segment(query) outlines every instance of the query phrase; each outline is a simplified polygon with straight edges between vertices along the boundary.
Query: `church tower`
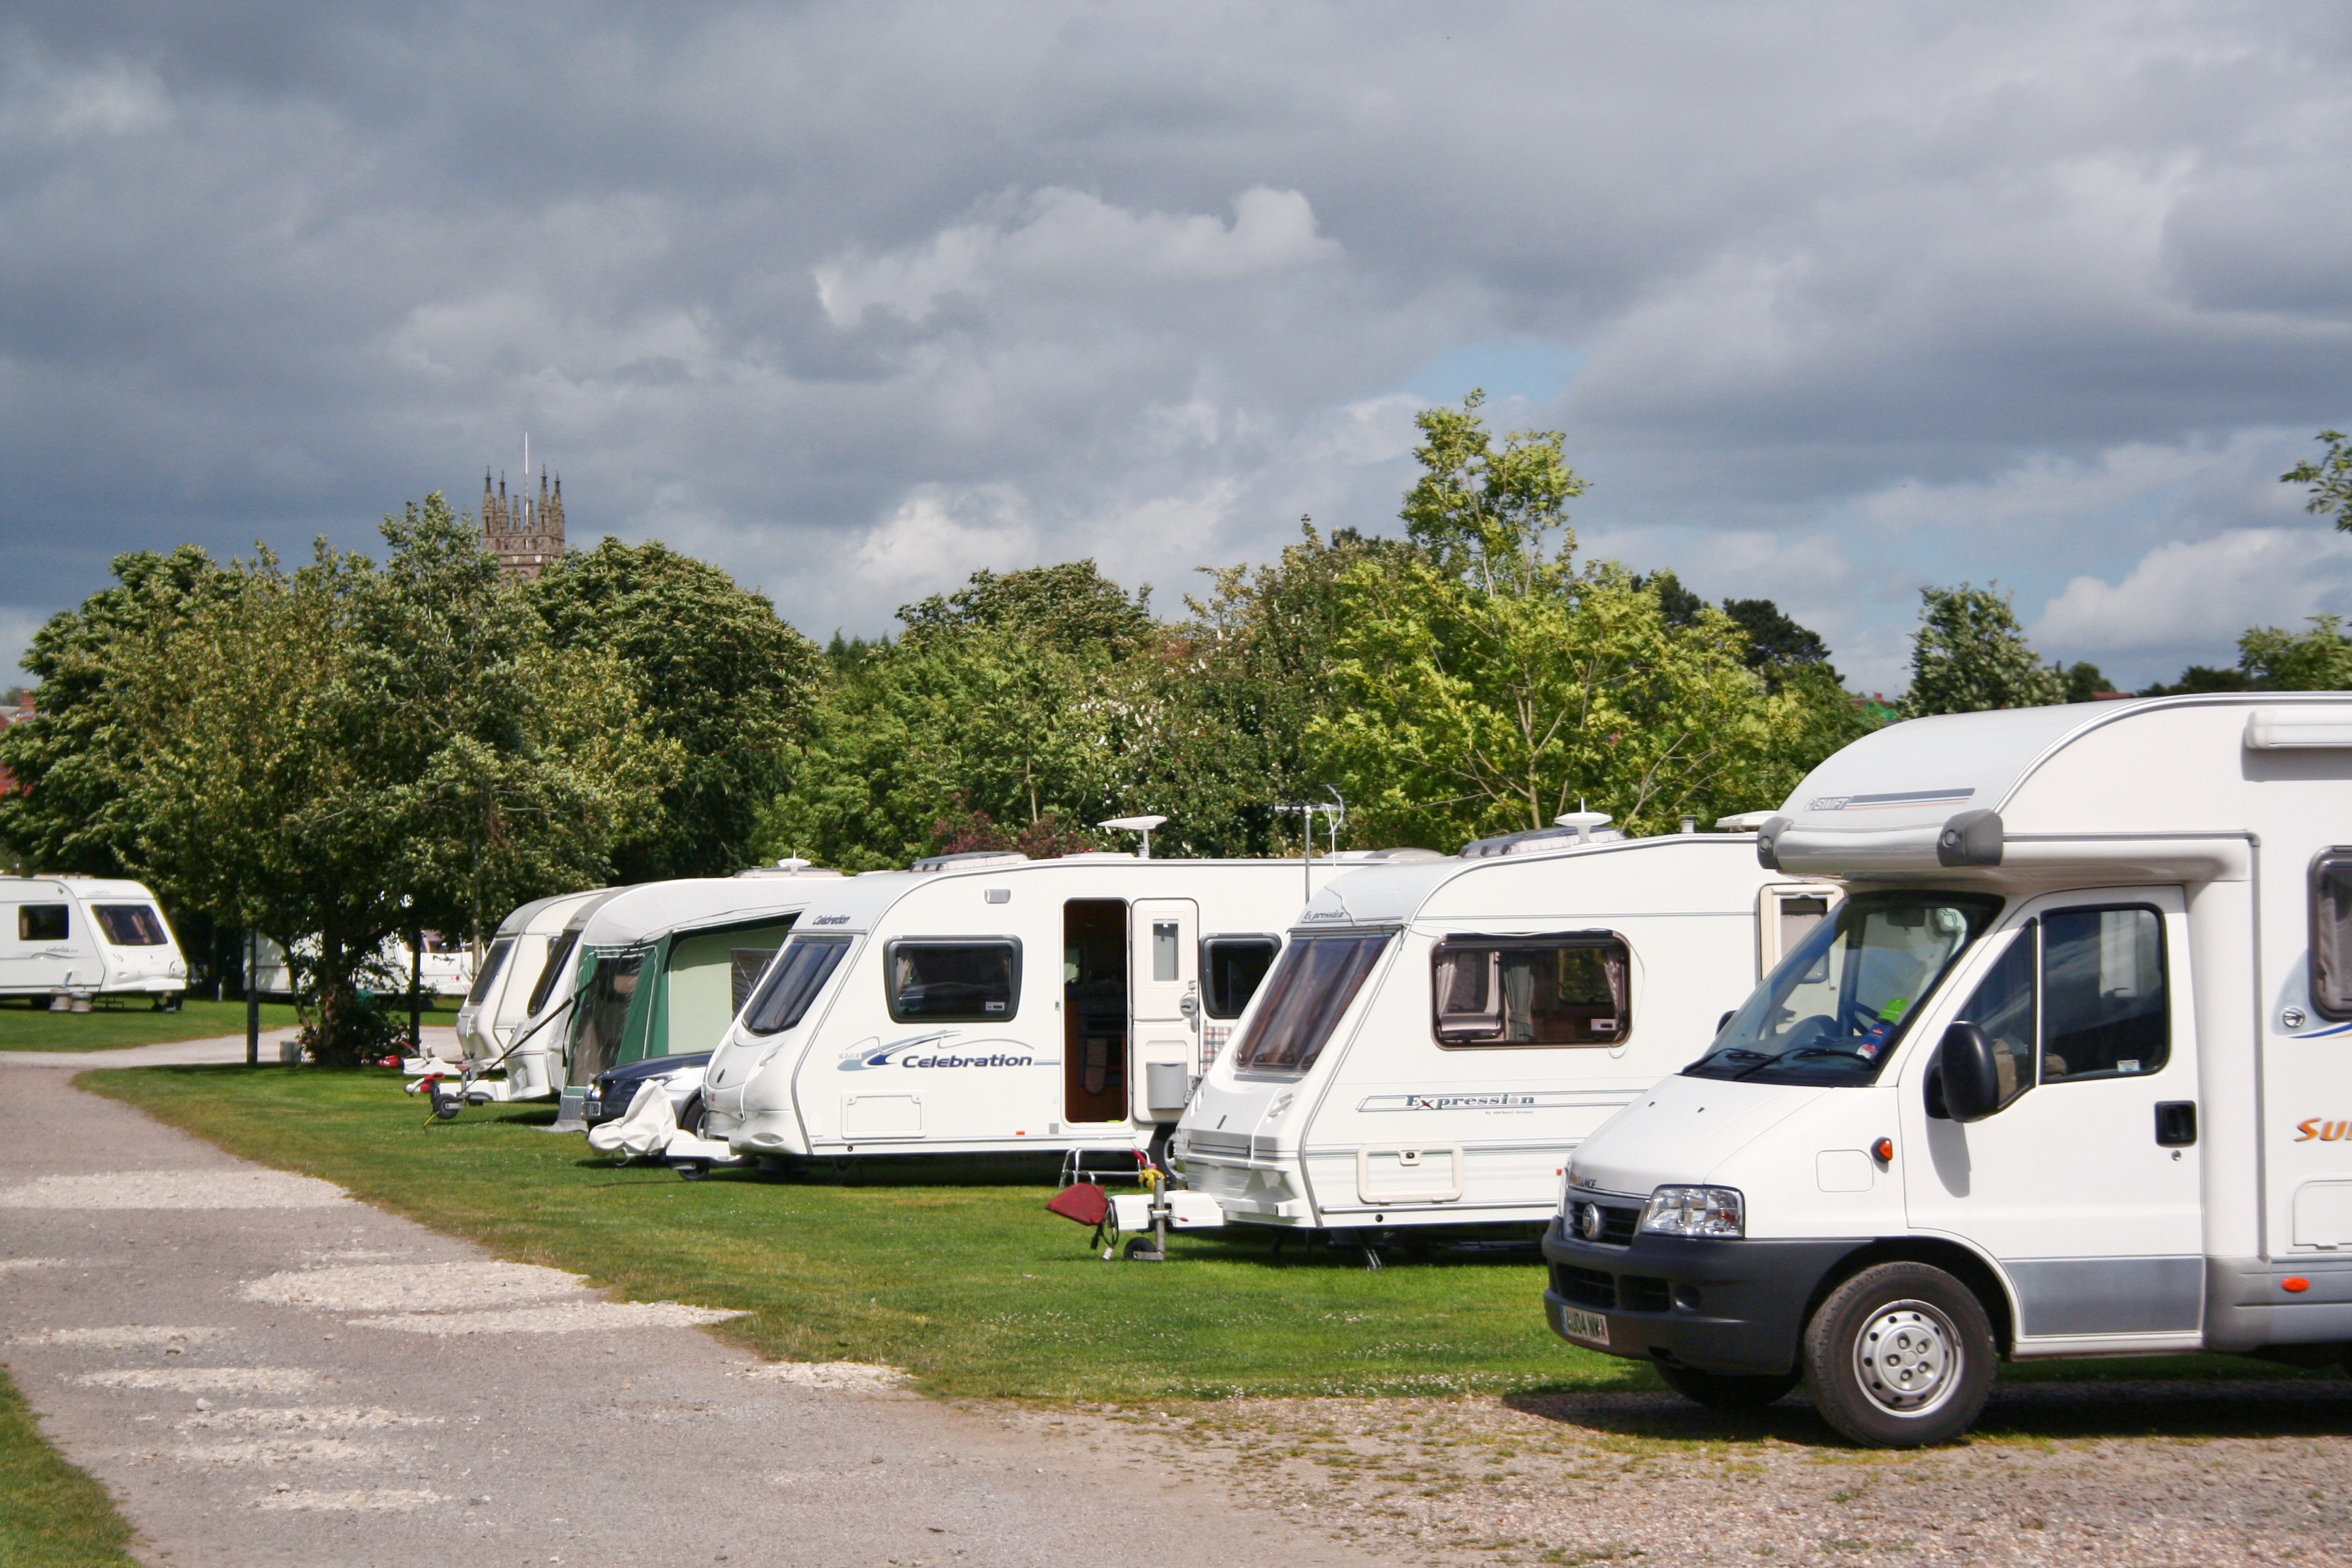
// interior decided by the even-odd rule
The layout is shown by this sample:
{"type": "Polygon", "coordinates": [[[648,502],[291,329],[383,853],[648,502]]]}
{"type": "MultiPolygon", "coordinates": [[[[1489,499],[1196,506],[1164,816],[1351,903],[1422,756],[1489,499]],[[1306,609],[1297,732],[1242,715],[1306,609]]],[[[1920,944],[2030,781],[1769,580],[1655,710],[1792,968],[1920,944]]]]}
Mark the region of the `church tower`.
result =
{"type": "Polygon", "coordinates": [[[560,476],[554,478],[551,489],[548,472],[542,468],[540,494],[535,502],[520,489],[509,499],[503,476],[499,477],[494,492],[490,473],[486,469],[484,497],[480,512],[486,549],[497,557],[507,577],[525,582],[538,577],[546,565],[562,557],[565,547],[565,526],[560,476]]]}

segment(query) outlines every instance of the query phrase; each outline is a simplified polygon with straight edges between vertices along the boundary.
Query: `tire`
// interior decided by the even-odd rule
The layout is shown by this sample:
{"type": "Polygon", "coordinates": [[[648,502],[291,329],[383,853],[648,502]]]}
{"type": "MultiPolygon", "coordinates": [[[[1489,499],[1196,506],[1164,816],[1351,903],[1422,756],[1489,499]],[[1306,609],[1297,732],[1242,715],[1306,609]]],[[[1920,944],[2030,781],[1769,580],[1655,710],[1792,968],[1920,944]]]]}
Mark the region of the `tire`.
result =
{"type": "Polygon", "coordinates": [[[693,1160],[679,1163],[675,1168],[681,1180],[698,1183],[707,1177],[712,1167],[708,1160],[693,1160]]]}
{"type": "Polygon", "coordinates": [[[1796,1373],[1765,1375],[1726,1374],[1660,1363],[1654,1368],[1675,1394],[1708,1408],[1730,1412],[1759,1410],[1778,1401],[1796,1387],[1801,1376],[1796,1373]]]}
{"type": "Polygon", "coordinates": [[[1932,1266],[1901,1261],[1867,1268],[1840,1285],[1817,1310],[1803,1331],[1803,1383],[1814,1405],[1833,1428],[1856,1444],[1879,1447],[1919,1447],[1949,1441],[1968,1429],[1987,1402],[1995,1372],[1995,1348],[1990,1320],[1974,1293],[1954,1276],[1932,1266]]]}

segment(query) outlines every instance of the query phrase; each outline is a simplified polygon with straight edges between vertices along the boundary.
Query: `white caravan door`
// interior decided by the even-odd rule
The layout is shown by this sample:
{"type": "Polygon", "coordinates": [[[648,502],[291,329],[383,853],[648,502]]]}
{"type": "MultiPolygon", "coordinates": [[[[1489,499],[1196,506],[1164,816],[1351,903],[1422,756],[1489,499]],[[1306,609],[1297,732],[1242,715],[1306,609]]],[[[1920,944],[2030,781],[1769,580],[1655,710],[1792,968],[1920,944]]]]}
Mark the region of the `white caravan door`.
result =
{"type": "Polygon", "coordinates": [[[1900,1141],[1907,1215],[1914,1228],[1958,1236],[1998,1259],[2018,1295],[2020,1340],[2196,1332],[2200,1329],[2204,1283],[2199,1143],[2196,1140],[2197,1048],[2184,900],[2175,887],[2051,894],[2017,906],[1988,945],[2004,943],[1957,1011],[1937,1007],[1937,1018],[1975,1023],[1996,1047],[2005,1103],[1993,1116],[1966,1125],[1931,1115],[1941,1097],[1926,1068],[1933,1051],[1912,1052],[1902,1079],[1900,1141]]]}
{"type": "Polygon", "coordinates": [[[1132,1114],[1139,1122],[1177,1121],[1190,1097],[1192,1076],[1198,1058],[1199,1004],[1199,915],[1194,900],[1160,899],[1136,900],[1130,905],[1129,983],[1132,1016],[1129,1081],[1132,1114]]]}

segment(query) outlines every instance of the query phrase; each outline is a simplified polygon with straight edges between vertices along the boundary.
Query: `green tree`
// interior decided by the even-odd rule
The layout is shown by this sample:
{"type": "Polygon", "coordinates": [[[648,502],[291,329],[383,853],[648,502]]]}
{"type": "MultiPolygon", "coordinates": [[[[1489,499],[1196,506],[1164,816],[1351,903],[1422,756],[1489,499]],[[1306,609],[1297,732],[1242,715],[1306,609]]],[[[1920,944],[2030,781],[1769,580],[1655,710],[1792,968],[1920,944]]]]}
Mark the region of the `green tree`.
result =
{"type": "Polygon", "coordinates": [[[813,709],[826,672],[817,647],[778,617],[766,596],[740,588],[723,571],[655,542],[634,546],[608,537],[593,551],[571,554],[549,568],[525,593],[559,649],[607,651],[619,659],[650,731],[673,746],[676,766],[656,814],[642,822],[614,851],[618,874],[625,881],[728,874],[750,862],[759,814],[787,779],[798,748],[808,737],[813,709]]]}
{"type": "Polygon", "coordinates": [[[1912,685],[1904,703],[1906,717],[2057,704],[2067,700],[2063,677],[2038,658],[2016,621],[2010,595],[1965,584],[1956,588],[1923,587],[1921,624],[1914,640],[1912,685]]]}
{"type": "Polygon", "coordinates": [[[1363,830],[1383,840],[1447,847],[1477,834],[1538,828],[1582,802],[1612,812],[1630,831],[1658,831],[1685,810],[1706,816],[1770,801],[1752,800],[1800,700],[1770,695],[1747,663],[1746,635],[1723,611],[1675,603],[1688,622],[1674,624],[1656,579],[1645,584],[1609,563],[1577,570],[1566,504],[1585,488],[1565,461],[1559,433],[1516,432],[1496,446],[1484,427],[1475,392],[1460,407],[1423,414],[1422,475],[1402,507],[1416,560],[1356,564],[1341,579],[1347,601],[1336,648],[1334,703],[1308,730],[1363,830]]]}
{"type": "Polygon", "coordinates": [[[2332,517],[2338,531],[2352,531],[2352,438],[2338,431],[2328,429],[2320,431],[2315,438],[2326,448],[2319,460],[2300,463],[2280,477],[2281,482],[2305,484],[2310,492],[2305,504],[2307,512],[2332,517]]]}
{"type": "Polygon", "coordinates": [[[523,899],[604,879],[615,837],[652,809],[667,762],[664,743],[643,733],[619,666],[607,654],[559,649],[437,494],[384,522],[388,563],[319,545],[311,563],[289,572],[267,552],[223,569],[191,554],[165,573],[150,558],[124,558],[117,585],[46,627],[58,670],[79,683],[67,717],[84,723],[85,743],[55,752],[56,736],[34,736],[46,771],[22,801],[43,833],[61,775],[69,798],[104,797],[114,814],[101,846],[127,871],[218,921],[268,933],[299,958],[318,1006],[311,1042],[321,1061],[349,1061],[383,1043],[386,1026],[359,1000],[384,938],[415,926],[480,930],[523,899]]]}
{"type": "Polygon", "coordinates": [[[2352,690],[2352,638],[2342,633],[2340,617],[2331,615],[2311,616],[2309,630],[2298,633],[2273,627],[2251,628],[2240,638],[2240,672],[2252,690],[2352,690]]]}
{"type": "Polygon", "coordinates": [[[2100,692],[2110,689],[2106,678],[2095,664],[2085,661],[2079,661],[2060,672],[2064,687],[2064,700],[2070,704],[2095,700],[2100,692]]]}

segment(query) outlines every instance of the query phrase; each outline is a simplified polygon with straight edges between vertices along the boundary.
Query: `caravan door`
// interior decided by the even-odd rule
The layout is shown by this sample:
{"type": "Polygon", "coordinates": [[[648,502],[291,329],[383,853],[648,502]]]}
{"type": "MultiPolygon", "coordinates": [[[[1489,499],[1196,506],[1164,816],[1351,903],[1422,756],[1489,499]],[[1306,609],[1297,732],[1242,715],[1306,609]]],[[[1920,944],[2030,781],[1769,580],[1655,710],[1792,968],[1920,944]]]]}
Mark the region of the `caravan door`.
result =
{"type": "Polygon", "coordinates": [[[1190,899],[1138,900],[1130,905],[1131,1068],[1129,1075],[1134,1119],[1139,1122],[1176,1122],[1189,1100],[1199,1051],[1199,915],[1197,903],[1190,899]]]}
{"type": "MultiPolygon", "coordinates": [[[[1928,1021],[1939,1031],[1957,1020],[1976,1025],[1994,1045],[2004,1103],[1991,1115],[1966,1125],[1932,1113],[1942,1104],[1926,1068],[1934,1049],[1912,1051],[1901,1094],[1904,1198],[1913,1227],[1958,1237],[1997,1259],[2017,1295],[2019,1350],[2031,1354],[2032,1342],[2092,1336],[2193,1336],[2200,1330],[2204,1274],[2197,1106],[2197,1044],[2184,900],[2179,888],[2137,888],[2046,895],[2020,905],[1993,942],[2004,942],[1956,1009],[1939,1008],[1928,1021]]],[[[1822,1152],[1821,1184],[1871,1178],[1864,1154],[1822,1152]]]]}

